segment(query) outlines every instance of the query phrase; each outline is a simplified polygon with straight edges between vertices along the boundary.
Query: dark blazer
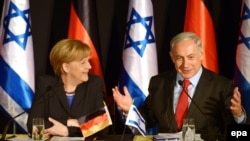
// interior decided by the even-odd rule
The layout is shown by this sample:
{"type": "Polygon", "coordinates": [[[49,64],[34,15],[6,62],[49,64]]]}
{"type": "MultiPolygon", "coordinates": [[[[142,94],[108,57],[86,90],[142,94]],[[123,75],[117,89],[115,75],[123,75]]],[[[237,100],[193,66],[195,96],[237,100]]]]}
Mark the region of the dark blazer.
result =
{"type": "MultiPolygon", "coordinates": [[[[40,77],[36,86],[36,92],[29,115],[27,123],[28,130],[31,134],[32,130],[32,119],[35,117],[43,117],[45,120],[45,128],[49,128],[53,125],[48,121],[48,117],[52,117],[67,126],[67,120],[70,118],[78,119],[80,117],[93,112],[104,106],[103,102],[104,100],[104,84],[101,78],[95,75],[89,74],[89,80],[78,85],[76,89],[74,98],[71,108],[69,105],[66,97],[66,93],[64,90],[62,80],[58,77],[46,76],[40,77]]],[[[80,128],[68,127],[69,131],[69,136],[82,136],[80,128]]]]}
{"type": "MultiPolygon", "coordinates": [[[[187,118],[195,118],[196,133],[208,134],[209,137],[212,131],[218,134],[223,133],[225,129],[225,124],[229,123],[233,123],[233,117],[230,110],[230,100],[233,94],[233,86],[232,81],[224,77],[203,68],[203,71],[194,94],[193,99],[188,110],[187,118]],[[199,106],[201,110],[198,109],[194,102],[199,106]]],[[[157,124],[159,133],[166,133],[178,132],[173,109],[173,92],[176,79],[177,71],[170,71],[155,76],[151,78],[149,86],[149,94],[143,106],[140,111],[146,120],[147,124],[146,125],[151,128],[157,124]]]]}

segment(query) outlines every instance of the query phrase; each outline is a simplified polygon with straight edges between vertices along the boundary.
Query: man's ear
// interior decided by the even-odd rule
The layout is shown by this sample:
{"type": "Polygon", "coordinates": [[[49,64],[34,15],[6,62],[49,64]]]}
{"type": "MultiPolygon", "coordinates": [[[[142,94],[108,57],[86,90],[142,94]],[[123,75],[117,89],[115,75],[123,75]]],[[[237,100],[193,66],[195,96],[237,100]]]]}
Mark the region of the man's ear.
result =
{"type": "Polygon", "coordinates": [[[173,63],[174,63],[175,59],[174,61],[174,56],[172,52],[170,50],[169,54],[173,63]]]}
{"type": "Polygon", "coordinates": [[[202,48],[200,51],[200,58],[202,62],[204,59],[204,50],[202,48]]]}

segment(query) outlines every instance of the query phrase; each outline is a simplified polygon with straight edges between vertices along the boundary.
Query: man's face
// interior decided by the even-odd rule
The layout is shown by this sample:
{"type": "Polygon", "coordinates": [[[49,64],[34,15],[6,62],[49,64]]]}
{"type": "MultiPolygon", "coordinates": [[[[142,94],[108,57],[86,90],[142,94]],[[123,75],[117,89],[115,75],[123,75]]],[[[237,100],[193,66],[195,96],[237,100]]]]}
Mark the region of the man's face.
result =
{"type": "Polygon", "coordinates": [[[192,77],[197,73],[201,66],[203,58],[203,54],[202,50],[199,50],[193,40],[184,40],[175,44],[175,45],[170,53],[171,58],[174,64],[175,64],[175,68],[180,75],[185,79],[188,79],[192,77]]]}

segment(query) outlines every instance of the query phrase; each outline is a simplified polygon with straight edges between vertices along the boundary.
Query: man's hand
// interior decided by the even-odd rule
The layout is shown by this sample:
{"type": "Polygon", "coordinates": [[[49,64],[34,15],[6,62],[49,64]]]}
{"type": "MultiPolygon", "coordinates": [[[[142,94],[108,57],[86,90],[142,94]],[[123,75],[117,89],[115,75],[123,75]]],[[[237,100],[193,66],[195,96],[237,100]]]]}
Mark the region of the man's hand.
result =
{"type": "Polygon", "coordinates": [[[68,136],[68,128],[66,126],[54,119],[49,117],[49,121],[53,124],[53,126],[45,130],[45,134],[50,135],[64,136],[68,136]]]}
{"type": "Polygon", "coordinates": [[[114,88],[112,88],[113,94],[114,99],[118,106],[121,107],[123,111],[127,113],[129,111],[130,107],[133,103],[133,101],[128,90],[126,86],[123,87],[124,91],[124,95],[122,95],[119,91],[117,86],[114,88]]]}
{"type": "Polygon", "coordinates": [[[231,100],[231,104],[230,108],[233,115],[237,117],[241,116],[243,115],[243,111],[241,103],[241,95],[238,89],[238,88],[237,86],[234,90],[233,96],[231,100]]]}

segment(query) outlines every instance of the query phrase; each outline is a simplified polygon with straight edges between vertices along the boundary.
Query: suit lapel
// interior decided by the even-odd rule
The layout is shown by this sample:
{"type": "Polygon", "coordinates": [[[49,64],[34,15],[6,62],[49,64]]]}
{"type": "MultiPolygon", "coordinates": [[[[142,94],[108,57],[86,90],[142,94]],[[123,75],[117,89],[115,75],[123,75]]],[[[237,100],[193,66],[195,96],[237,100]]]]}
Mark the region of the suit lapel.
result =
{"type": "Polygon", "coordinates": [[[76,113],[77,112],[79,113],[78,109],[80,108],[76,106],[82,105],[83,104],[79,104],[86,98],[83,98],[87,95],[85,94],[87,90],[87,83],[83,83],[83,84],[78,85],[75,92],[75,96],[72,104],[72,113],[76,113]],[[74,109],[76,110],[73,111],[73,109],[74,109]]]}
{"type": "Polygon", "coordinates": [[[85,84],[80,84],[76,89],[75,94],[71,107],[70,107],[68,102],[67,99],[66,94],[63,88],[63,86],[58,85],[58,87],[55,87],[53,90],[53,92],[57,97],[63,108],[71,117],[75,117],[80,111],[78,109],[80,108],[76,106],[82,105],[80,104],[79,104],[84,98],[87,88],[86,89],[87,85],[87,84],[83,83],[85,84]]]}
{"type": "Polygon", "coordinates": [[[71,115],[70,108],[67,100],[65,90],[64,92],[63,86],[57,86],[59,87],[55,87],[53,90],[53,93],[56,95],[59,100],[59,101],[61,104],[63,108],[64,109],[65,109],[68,114],[71,115]]]}
{"type": "Polygon", "coordinates": [[[166,124],[169,124],[169,128],[171,128],[171,131],[177,131],[177,127],[175,119],[175,117],[173,109],[173,104],[174,88],[176,80],[176,75],[177,75],[175,71],[173,72],[169,75],[169,78],[166,78],[165,82],[165,86],[166,97],[167,101],[165,105],[166,105],[166,109],[167,121],[168,121],[170,122],[166,124]],[[168,97],[166,94],[171,94],[168,97]]]}
{"type": "MultiPolygon", "coordinates": [[[[203,71],[197,86],[189,108],[187,117],[190,117],[192,115],[198,115],[202,116],[203,112],[202,114],[201,112],[197,107],[198,105],[200,109],[204,109],[204,106],[203,106],[205,102],[207,93],[206,91],[207,87],[211,81],[211,78],[207,72],[207,70],[203,68],[203,71]],[[194,104],[195,102],[196,104],[196,105],[194,104]]],[[[204,112],[206,111],[201,111],[204,112]]]]}

